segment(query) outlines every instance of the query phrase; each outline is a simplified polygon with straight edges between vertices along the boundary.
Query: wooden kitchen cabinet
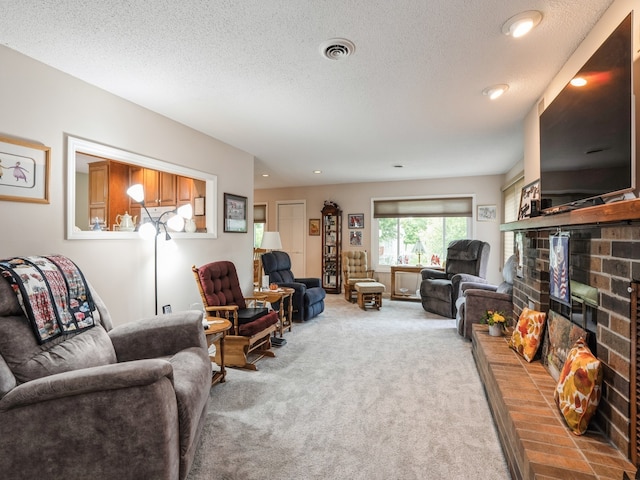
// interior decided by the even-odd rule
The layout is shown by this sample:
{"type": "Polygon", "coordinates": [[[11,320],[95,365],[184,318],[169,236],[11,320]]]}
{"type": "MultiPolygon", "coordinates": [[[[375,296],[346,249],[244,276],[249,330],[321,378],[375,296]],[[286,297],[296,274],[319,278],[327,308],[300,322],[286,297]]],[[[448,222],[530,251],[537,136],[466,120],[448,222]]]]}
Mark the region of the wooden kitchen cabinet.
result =
{"type": "Polygon", "coordinates": [[[113,230],[113,226],[116,222],[116,217],[125,213],[129,210],[129,202],[126,191],[129,186],[129,165],[109,160],[89,163],[89,225],[93,225],[97,219],[105,230],[113,230]]]}

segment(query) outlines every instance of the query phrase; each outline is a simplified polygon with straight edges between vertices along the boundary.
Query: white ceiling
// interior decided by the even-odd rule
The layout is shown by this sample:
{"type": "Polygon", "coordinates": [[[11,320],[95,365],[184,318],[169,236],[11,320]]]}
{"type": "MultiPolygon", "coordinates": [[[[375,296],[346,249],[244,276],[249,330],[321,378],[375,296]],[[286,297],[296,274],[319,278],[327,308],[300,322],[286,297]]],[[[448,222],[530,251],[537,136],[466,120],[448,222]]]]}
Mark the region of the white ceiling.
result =
{"type": "Polygon", "coordinates": [[[613,0],[175,0],[0,0],[0,43],[106,90],[255,155],[255,188],[264,188],[505,173],[523,157],[522,119],[538,100],[542,92],[613,0]],[[540,10],[544,16],[538,27],[527,36],[516,40],[501,33],[501,26],[509,17],[526,10],[540,10]],[[338,36],[353,41],[356,53],[338,62],[320,56],[320,44],[338,36]],[[510,84],[509,92],[493,102],[481,93],[485,87],[499,83],[510,84]]]}

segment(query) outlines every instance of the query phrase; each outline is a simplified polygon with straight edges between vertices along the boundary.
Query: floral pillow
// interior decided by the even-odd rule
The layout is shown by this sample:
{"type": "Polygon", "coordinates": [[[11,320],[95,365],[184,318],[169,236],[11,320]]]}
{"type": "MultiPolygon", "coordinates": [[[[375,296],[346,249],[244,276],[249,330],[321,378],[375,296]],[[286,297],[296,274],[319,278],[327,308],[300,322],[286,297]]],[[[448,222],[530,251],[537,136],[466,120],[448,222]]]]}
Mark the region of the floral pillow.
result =
{"type": "Polygon", "coordinates": [[[579,339],[570,351],[559,378],[554,394],[554,398],[567,424],[574,434],[581,435],[586,432],[590,420],[595,413],[601,396],[601,388],[603,376],[603,370],[601,362],[596,358],[585,344],[583,339],[579,339]]]}
{"type": "Polygon", "coordinates": [[[525,358],[529,363],[533,360],[541,343],[546,317],[546,313],[524,308],[520,316],[508,345],[525,358]]]}

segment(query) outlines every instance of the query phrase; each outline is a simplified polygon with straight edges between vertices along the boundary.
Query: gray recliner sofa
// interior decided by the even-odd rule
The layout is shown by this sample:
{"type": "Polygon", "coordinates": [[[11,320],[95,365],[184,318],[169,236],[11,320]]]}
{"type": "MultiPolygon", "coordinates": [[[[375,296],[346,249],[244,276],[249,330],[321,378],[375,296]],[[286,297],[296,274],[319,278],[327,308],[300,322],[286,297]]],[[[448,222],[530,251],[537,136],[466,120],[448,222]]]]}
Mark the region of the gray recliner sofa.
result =
{"type": "Polygon", "coordinates": [[[95,326],[76,333],[65,334],[40,345],[7,279],[0,276],[0,470],[2,478],[19,479],[155,479],[183,479],[187,477],[206,417],[212,372],[200,313],[194,311],[169,314],[128,323],[114,328],[108,312],[98,295],[91,289],[98,314],[94,314],[95,326]]]}

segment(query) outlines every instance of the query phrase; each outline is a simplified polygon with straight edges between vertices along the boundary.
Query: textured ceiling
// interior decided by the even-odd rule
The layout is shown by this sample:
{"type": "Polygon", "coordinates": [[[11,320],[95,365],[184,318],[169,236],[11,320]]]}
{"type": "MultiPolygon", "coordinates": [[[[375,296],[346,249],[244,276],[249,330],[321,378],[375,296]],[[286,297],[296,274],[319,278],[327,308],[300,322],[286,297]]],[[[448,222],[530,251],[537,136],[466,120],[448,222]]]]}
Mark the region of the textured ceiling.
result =
{"type": "Polygon", "coordinates": [[[522,120],[559,70],[613,0],[393,0],[152,0],[0,0],[0,44],[4,45],[255,155],[255,188],[261,188],[505,173],[523,157],[522,120]],[[517,40],[501,34],[502,23],[513,15],[532,8],[543,12],[542,23],[527,36],[517,40]],[[344,37],[355,43],[355,54],[339,62],[321,57],[318,46],[333,37],[344,37]],[[493,102],[481,94],[485,86],[507,82],[511,89],[501,98],[493,102]]]}

